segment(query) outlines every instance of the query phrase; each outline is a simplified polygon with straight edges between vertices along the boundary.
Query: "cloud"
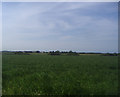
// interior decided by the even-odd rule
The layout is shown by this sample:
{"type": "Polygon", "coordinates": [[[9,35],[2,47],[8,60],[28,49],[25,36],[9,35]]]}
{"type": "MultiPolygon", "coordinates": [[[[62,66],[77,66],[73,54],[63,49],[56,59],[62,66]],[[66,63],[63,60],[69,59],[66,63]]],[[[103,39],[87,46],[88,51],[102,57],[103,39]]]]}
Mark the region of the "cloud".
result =
{"type": "Polygon", "coordinates": [[[57,3],[46,3],[42,2],[40,3],[3,3],[3,48],[6,49],[17,49],[15,50],[24,49],[32,49],[30,50],[39,49],[43,49],[47,50],[52,49],[63,49],[84,50],[103,51],[107,51],[109,48],[109,51],[116,51],[117,49],[117,3],[91,3],[93,2],[87,3],[63,3],[65,2],[57,3]]]}
{"type": "Polygon", "coordinates": [[[67,35],[68,36],[64,36],[60,37],[60,40],[69,40],[73,38],[73,36],[67,35]]]}
{"type": "Polygon", "coordinates": [[[0,1],[0,52],[2,49],[2,3],[0,1]]]}
{"type": "Polygon", "coordinates": [[[119,2],[119,0],[3,0],[3,2],[119,2]]]}

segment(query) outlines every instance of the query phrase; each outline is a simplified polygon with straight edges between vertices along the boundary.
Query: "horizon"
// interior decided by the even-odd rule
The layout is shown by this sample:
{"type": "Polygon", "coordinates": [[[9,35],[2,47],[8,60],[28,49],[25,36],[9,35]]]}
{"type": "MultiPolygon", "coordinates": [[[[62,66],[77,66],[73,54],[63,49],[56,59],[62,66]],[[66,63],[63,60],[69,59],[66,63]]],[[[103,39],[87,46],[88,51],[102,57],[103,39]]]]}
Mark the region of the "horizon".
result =
{"type": "Polygon", "coordinates": [[[70,50],[74,51],[89,52],[118,52],[118,9],[117,2],[98,2],[87,2],[85,3],[81,2],[77,3],[73,2],[54,2],[50,3],[50,2],[45,3],[41,2],[37,3],[29,2],[30,3],[24,2],[20,3],[10,2],[3,2],[2,8],[3,12],[3,20],[2,18],[3,24],[3,47],[2,45],[3,50],[14,50],[12,51],[19,50],[17,51],[22,50],[22,51],[29,50],[35,51],[39,48],[43,51],[53,51],[57,50],[62,51],[70,50]]]}
{"type": "Polygon", "coordinates": [[[45,52],[49,52],[53,51],[56,52],[54,51],[65,52],[69,52],[70,51],[80,53],[120,53],[118,52],[102,52],[90,51],[79,51],[67,50],[47,50],[49,51],[41,50],[4,50],[0,51],[1,52],[17,52],[22,51],[20,52],[29,51],[35,52],[36,51],[45,52]]]}

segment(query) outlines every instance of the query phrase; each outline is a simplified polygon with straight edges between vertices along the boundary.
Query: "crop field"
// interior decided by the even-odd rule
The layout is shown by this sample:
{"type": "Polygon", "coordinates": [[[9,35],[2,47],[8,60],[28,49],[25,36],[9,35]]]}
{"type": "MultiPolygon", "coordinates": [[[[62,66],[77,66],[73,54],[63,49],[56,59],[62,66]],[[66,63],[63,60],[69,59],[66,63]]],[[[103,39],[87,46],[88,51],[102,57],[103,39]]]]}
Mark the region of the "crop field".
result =
{"type": "Polygon", "coordinates": [[[112,56],[92,55],[85,55],[73,56],[63,55],[55,56],[44,54],[40,54],[20,55],[15,54],[13,55],[3,55],[3,60],[2,69],[3,67],[2,76],[2,91],[3,95],[116,95],[118,92],[118,68],[117,70],[118,64],[118,56],[112,56]]]}

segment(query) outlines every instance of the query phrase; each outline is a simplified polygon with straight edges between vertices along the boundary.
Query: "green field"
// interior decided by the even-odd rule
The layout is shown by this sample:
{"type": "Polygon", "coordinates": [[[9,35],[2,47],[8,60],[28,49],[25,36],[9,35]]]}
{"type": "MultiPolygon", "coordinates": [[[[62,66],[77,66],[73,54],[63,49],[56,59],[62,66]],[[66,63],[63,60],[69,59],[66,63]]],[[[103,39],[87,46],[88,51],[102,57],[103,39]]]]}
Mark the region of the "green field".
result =
{"type": "Polygon", "coordinates": [[[30,55],[3,55],[3,65],[2,78],[3,76],[2,91],[3,95],[50,95],[48,94],[55,95],[116,95],[118,91],[117,92],[118,86],[118,69],[117,71],[118,63],[118,56],[109,56],[93,55],[89,55],[69,56],[65,55],[53,56],[45,54],[32,54],[30,55]]]}

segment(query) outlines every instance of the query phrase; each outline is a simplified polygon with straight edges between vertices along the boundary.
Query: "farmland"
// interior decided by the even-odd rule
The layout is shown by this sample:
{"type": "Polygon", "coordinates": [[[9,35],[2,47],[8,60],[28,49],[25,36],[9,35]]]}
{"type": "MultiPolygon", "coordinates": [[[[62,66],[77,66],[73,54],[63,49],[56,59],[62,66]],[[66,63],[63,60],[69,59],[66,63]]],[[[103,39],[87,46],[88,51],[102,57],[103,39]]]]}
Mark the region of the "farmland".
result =
{"type": "Polygon", "coordinates": [[[2,85],[2,91],[3,95],[113,95],[117,94],[118,84],[118,69],[117,71],[118,63],[118,56],[111,56],[91,55],[82,55],[76,56],[64,55],[54,56],[46,54],[40,54],[20,55],[15,54],[7,55],[5,54],[1,57],[3,58],[2,73],[3,82],[2,85]]]}

